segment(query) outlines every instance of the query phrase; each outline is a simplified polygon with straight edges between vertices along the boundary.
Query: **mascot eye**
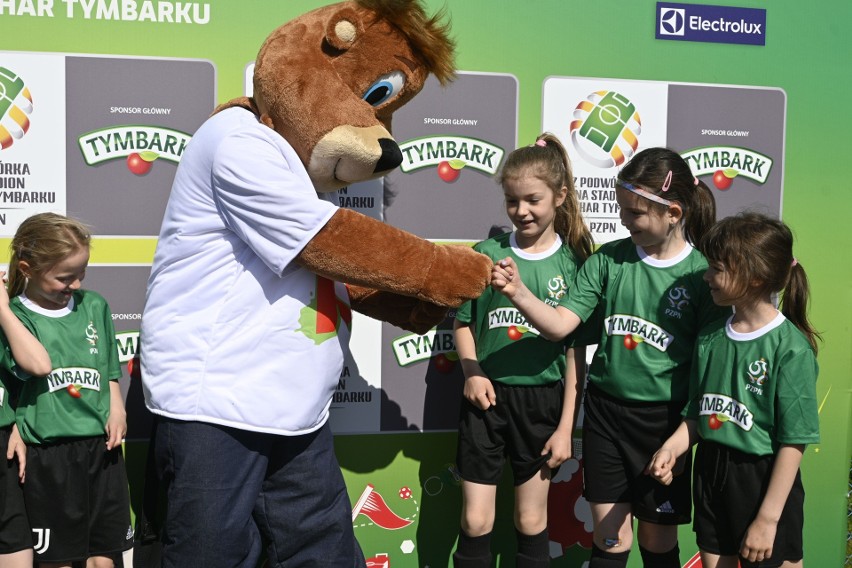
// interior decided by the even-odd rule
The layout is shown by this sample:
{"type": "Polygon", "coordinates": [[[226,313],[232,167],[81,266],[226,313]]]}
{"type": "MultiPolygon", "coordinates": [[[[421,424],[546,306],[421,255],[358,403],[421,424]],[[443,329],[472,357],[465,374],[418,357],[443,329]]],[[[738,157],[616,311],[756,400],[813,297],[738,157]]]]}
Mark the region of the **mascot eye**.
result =
{"type": "Polygon", "coordinates": [[[399,71],[395,71],[378,78],[366,91],[362,98],[372,106],[377,107],[400,92],[405,83],[405,75],[399,71]]]}

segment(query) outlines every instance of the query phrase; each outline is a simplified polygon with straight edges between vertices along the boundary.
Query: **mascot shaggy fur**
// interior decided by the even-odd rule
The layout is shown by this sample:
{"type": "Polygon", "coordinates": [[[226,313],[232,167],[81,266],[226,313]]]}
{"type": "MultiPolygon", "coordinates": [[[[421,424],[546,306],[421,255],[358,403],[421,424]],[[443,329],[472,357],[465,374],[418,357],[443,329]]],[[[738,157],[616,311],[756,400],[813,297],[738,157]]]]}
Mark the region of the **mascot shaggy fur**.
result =
{"type": "Polygon", "coordinates": [[[428,17],[416,0],[356,0],[313,10],[276,29],[262,46],[256,61],[253,96],[224,104],[198,129],[181,160],[163,222],[149,282],[141,333],[142,378],[147,407],[159,417],[153,446],[159,475],[167,487],[168,509],[163,535],[163,566],[255,566],[265,541],[270,566],[364,566],[363,556],[353,535],[349,500],[334,453],[327,419],[331,399],[340,375],[353,309],[421,334],[443,319],[447,309],[479,295],[487,284],[492,261],[466,247],[439,246],[360,214],[336,207],[322,195],[353,183],[382,176],[400,165],[403,156],[390,133],[391,114],[420,91],[430,72],[443,82],[453,78],[453,47],[441,17],[428,17]]]}

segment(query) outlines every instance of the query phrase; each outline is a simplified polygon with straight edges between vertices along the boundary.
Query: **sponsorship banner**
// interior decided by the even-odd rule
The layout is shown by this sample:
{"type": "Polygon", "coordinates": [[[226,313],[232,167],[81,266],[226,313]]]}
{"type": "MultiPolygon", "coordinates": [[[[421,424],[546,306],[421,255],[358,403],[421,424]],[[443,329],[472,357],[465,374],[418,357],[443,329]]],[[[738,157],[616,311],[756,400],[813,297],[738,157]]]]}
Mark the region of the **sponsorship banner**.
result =
{"type": "Polygon", "coordinates": [[[657,2],[657,22],[656,39],[758,45],[766,45],[766,9],[657,2]]]}
{"type": "Polygon", "coordinates": [[[746,208],[756,208],[773,216],[780,216],[782,201],[786,94],[779,89],[584,78],[550,77],[543,84],[542,129],[554,132],[564,141],[572,161],[576,188],[584,216],[597,244],[630,236],[620,222],[614,189],[619,169],[636,153],[648,147],[666,146],[680,153],[688,162],[695,176],[712,189],[720,218],[746,208]]]}

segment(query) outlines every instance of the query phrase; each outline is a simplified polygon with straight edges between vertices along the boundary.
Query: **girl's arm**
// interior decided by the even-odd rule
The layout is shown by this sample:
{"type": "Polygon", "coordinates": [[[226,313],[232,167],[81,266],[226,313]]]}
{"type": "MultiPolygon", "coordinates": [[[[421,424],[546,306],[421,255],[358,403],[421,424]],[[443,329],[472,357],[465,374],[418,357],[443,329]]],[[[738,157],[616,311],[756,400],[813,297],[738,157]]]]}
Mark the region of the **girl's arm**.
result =
{"type": "Polygon", "coordinates": [[[768,488],[757,514],[747,530],[740,549],[740,555],[752,562],[760,562],[770,557],[772,553],[778,523],[783,509],[795,480],[801,461],[805,446],[792,444],[782,444],[776,456],[768,488]]]}
{"type": "Polygon", "coordinates": [[[677,429],[652,457],[645,472],[664,485],[669,485],[672,481],[675,474],[677,459],[687,453],[697,440],[697,421],[685,418],[677,429]]]}
{"type": "Polygon", "coordinates": [[[559,305],[554,309],[535,296],[523,283],[517,267],[512,258],[506,258],[494,264],[492,268],[491,287],[504,294],[539,332],[545,338],[552,341],[562,340],[579,326],[581,319],[572,311],[559,305]]]}
{"type": "Polygon", "coordinates": [[[566,353],[566,368],[563,405],[560,421],[556,429],[546,443],[541,455],[552,454],[546,464],[551,468],[557,467],[573,456],[573,431],[580,405],[583,384],[585,377],[585,345],[575,348],[569,348],[566,353]]]}
{"type": "Polygon", "coordinates": [[[40,377],[48,375],[52,370],[51,359],[43,346],[13,313],[9,305],[9,297],[5,285],[1,284],[5,277],[5,272],[0,271],[0,326],[5,334],[11,350],[12,356],[17,366],[30,375],[40,377]]]}
{"type": "Polygon", "coordinates": [[[23,441],[16,424],[13,424],[8,443],[6,455],[6,460],[11,460],[17,457],[18,461],[18,474],[20,483],[25,483],[26,452],[27,448],[23,441]]]}
{"type": "Polygon", "coordinates": [[[105,429],[107,436],[106,447],[110,450],[120,445],[127,432],[126,412],[120,389],[120,386],[117,380],[109,380],[110,394],[110,410],[105,429]]]}
{"type": "Polygon", "coordinates": [[[464,389],[464,397],[475,406],[485,411],[496,403],[496,394],[492,384],[479,365],[476,354],[476,346],[471,325],[455,319],[454,326],[454,338],[457,352],[459,356],[465,378],[464,389]]]}

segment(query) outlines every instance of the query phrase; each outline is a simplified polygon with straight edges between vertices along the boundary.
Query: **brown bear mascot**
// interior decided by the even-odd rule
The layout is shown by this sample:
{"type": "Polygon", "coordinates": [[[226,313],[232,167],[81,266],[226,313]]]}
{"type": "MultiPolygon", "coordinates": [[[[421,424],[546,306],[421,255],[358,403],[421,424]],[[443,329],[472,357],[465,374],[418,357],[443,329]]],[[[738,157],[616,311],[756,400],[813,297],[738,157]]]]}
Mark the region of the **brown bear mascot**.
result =
{"type": "Polygon", "coordinates": [[[441,247],[355,212],[334,206],[322,194],[388,173],[401,163],[402,155],[390,132],[391,114],[419,92],[430,72],[443,82],[453,78],[453,47],[441,17],[428,17],[417,0],[357,0],[324,7],[305,14],[275,30],[264,43],[256,60],[253,96],[223,104],[197,131],[180,162],[165,215],[151,272],[141,332],[142,379],[147,407],[158,416],[153,448],[158,474],[167,488],[167,514],[163,532],[163,566],[255,567],[265,541],[270,566],[363,566],[365,561],[353,534],[348,495],[334,453],[328,419],[330,402],[341,372],[351,320],[350,308],[421,334],[444,318],[447,309],[479,295],[487,284],[492,261],[466,247],[441,247]]]}

